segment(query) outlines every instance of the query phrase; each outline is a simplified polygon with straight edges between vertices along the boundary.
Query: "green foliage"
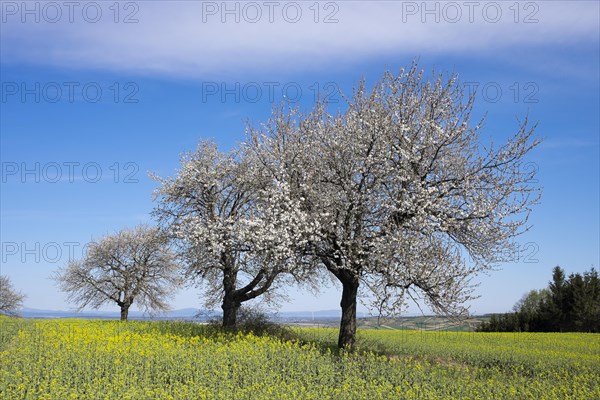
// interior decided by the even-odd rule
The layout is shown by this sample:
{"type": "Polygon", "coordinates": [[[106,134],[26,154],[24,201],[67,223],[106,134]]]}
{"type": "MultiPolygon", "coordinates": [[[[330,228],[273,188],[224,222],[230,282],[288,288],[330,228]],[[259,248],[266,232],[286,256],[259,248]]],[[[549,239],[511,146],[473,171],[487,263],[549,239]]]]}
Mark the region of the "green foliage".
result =
{"type": "Polygon", "coordinates": [[[519,312],[529,314],[535,314],[543,302],[548,300],[550,296],[550,291],[547,289],[543,289],[539,290],[532,290],[522,297],[515,305],[513,309],[514,312],[519,312]]]}
{"type": "Polygon", "coordinates": [[[597,271],[593,268],[583,274],[572,274],[566,279],[563,270],[558,266],[553,269],[552,280],[547,288],[539,291],[534,290],[530,292],[514,306],[514,313],[498,314],[492,315],[489,321],[483,323],[478,327],[479,331],[492,332],[540,331],[545,332],[600,332],[600,282],[597,271]]]}

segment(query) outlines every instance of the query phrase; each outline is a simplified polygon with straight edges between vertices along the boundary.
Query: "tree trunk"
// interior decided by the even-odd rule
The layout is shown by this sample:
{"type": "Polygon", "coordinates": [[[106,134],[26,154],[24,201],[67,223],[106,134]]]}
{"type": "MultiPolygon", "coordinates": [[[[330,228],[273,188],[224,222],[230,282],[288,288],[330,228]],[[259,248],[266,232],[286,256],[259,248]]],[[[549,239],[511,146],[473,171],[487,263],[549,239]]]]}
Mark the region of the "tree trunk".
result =
{"type": "Polygon", "coordinates": [[[222,304],[223,316],[223,322],[222,326],[227,330],[235,328],[237,320],[237,312],[241,304],[240,300],[237,296],[236,286],[237,278],[237,271],[235,267],[235,261],[228,252],[223,252],[221,255],[221,262],[223,266],[223,287],[224,295],[222,304]]]}
{"type": "Polygon", "coordinates": [[[231,330],[235,328],[237,321],[237,313],[240,307],[241,303],[230,298],[226,295],[223,301],[222,307],[223,313],[223,327],[227,330],[231,330]]]}
{"type": "Polygon", "coordinates": [[[338,344],[338,348],[345,348],[351,350],[354,348],[356,337],[356,319],[357,299],[359,283],[357,276],[351,276],[346,279],[340,279],[343,287],[341,303],[342,315],[340,325],[338,344]]]}
{"type": "Polygon", "coordinates": [[[128,305],[122,305],[121,307],[120,320],[123,321],[127,321],[128,317],[128,311],[130,306],[128,305]]]}

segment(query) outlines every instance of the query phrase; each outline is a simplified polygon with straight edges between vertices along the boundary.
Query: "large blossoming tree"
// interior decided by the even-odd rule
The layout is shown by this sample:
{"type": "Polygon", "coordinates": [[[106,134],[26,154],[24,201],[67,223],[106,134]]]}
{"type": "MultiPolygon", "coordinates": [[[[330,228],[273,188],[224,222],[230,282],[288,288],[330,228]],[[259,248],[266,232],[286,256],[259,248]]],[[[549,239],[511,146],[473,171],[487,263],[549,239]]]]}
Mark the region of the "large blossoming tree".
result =
{"type": "Polygon", "coordinates": [[[307,246],[302,249],[304,258],[312,258],[340,282],[342,287],[339,347],[353,347],[355,342],[357,297],[361,288],[370,292],[370,297],[378,309],[399,309],[410,297],[424,299],[435,312],[460,316],[467,311],[465,304],[473,295],[471,280],[476,274],[491,267],[510,245],[510,240],[525,230],[531,206],[539,200],[539,191],[532,186],[535,171],[524,167],[524,158],[539,142],[532,139],[533,127],[529,127],[526,120],[506,142],[498,146],[482,144],[480,136],[481,121],[471,122],[473,98],[466,98],[456,76],[426,78],[414,64],[410,69],[396,75],[387,72],[370,92],[362,81],[347,102],[347,110],[337,115],[329,114],[325,106],[319,104],[306,116],[294,111],[277,110],[267,125],[250,130],[248,146],[262,164],[262,170],[288,185],[290,195],[314,229],[307,246]]]}
{"type": "Polygon", "coordinates": [[[243,303],[262,296],[268,301],[274,299],[275,288],[285,283],[310,281],[305,268],[298,268],[296,249],[306,244],[307,233],[315,229],[308,226],[303,211],[290,196],[287,182],[264,174],[257,166],[253,158],[246,156],[239,148],[227,153],[220,151],[212,141],[202,141],[194,152],[184,155],[181,160],[181,168],[175,177],[167,178],[153,177],[161,183],[155,194],[158,204],[154,212],[160,223],[168,229],[184,262],[187,280],[198,284],[204,289],[202,294],[209,309],[219,304],[223,311],[223,327],[232,328],[236,325],[238,310],[243,303]]]}

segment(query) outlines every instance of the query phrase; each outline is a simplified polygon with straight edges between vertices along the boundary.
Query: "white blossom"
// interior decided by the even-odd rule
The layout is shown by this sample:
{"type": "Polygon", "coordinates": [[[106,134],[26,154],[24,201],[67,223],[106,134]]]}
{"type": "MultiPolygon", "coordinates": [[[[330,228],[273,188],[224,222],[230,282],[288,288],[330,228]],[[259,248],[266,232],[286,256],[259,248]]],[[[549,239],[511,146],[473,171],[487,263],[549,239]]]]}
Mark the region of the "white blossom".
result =
{"type": "Polygon", "coordinates": [[[524,122],[513,137],[500,147],[482,146],[478,132],[483,123],[470,123],[473,99],[465,97],[456,76],[445,79],[440,75],[428,83],[415,65],[396,76],[388,72],[372,91],[367,91],[365,81],[361,82],[348,102],[346,112],[330,115],[323,104],[317,104],[310,114],[302,115],[296,110],[276,109],[269,123],[248,131],[248,151],[258,160],[265,175],[286,190],[286,196],[277,200],[300,209],[294,216],[305,223],[302,230],[313,231],[304,255],[325,268],[341,282],[343,287],[340,345],[353,343],[344,340],[353,335],[356,302],[350,299],[360,282],[369,290],[377,309],[398,309],[407,297],[422,296],[435,311],[454,314],[465,313],[464,303],[473,297],[470,281],[478,272],[488,269],[498,260],[497,252],[509,245],[509,240],[526,229],[527,217],[540,192],[532,186],[535,170],[521,168],[523,158],[538,142],[532,139],[533,129],[524,122]],[[474,260],[473,266],[467,266],[463,252],[474,260]]]}

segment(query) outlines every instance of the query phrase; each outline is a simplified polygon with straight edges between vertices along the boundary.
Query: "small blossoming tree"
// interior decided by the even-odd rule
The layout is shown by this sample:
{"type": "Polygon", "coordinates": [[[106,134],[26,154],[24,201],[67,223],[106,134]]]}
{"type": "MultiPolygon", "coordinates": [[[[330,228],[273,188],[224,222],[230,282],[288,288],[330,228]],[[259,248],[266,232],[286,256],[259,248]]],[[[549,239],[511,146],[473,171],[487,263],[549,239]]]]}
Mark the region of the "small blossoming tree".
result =
{"type": "Polygon", "coordinates": [[[79,305],[80,310],[88,306],[96,309],[107,303],[116,303],[120,308],[121,321],[127,320],[130,307],[134,302],[147,310],[161,311],[169,309],[167,301],[174,293],[180,281],[175,255],[169,248],[167,236],[158,228],[141,225],[131,229],[125,229],[112,235],[108,235],[89,246],[87,253],[81,260],[73,260],[55,273],[53,277],[62,291],[68,293],[68,300],[79,305]]]}

